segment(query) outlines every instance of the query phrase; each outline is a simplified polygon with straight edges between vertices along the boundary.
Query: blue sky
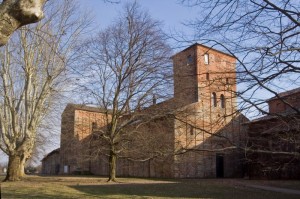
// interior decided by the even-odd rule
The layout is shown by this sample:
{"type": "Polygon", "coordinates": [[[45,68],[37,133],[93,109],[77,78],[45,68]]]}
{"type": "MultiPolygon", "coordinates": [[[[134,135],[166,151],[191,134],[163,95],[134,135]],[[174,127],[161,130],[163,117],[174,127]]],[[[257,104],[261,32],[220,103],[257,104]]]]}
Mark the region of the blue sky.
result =
{"type": "MultiPolygon", "coordinates": [[[[168,34],[178,32],[182,32],[186,34],[192,34],[192,31],[190,29],[183,25],[183,23],[196,17],[197,17],[197,11],[192,8],[186,7],[178,3],[178,0],[137,0],[139,4],[144,10],[148,11],[150,15],[153,19],[158,20],[162,22],[164,31],[168,34]]],[[[113,22],[113,20],[118,17],[118,13],[122,12],[123,5],[127,2],[134,2],[135,0],[119,0],[122,2],[118,4],[106,3],[102,0],[78,0],[81,11],[87,11],[93,16],[95,16],[94,23],[95,21],[94,27],[97,31],[103,29],[113,22]]],[[[7,160],[7,156],[6,158],[0,150],[0,163],[4,161],[5,163],[7,160]]],[[[178,53],[179,49],[176,49],[174,51],[178,53]]],[[[178,44],[173,43],[173,47],[178,44]]]]}
{"type": "MultiPolygon", "coordinates": [[[[189,35],[193,33],[191,29],[183,25],[184,22],[187,22],[196,18],[198,14],[196,8],[187,7],[179,3],[178,4],[178,0],[137,0],[139,4],[144,10],[148,11],[152,18],[161,21],[163,24],[163,28],[166,33],[171,33],[180,32],[189,35]]],[[[118,4],[104,2],[103,0],[86,0],[82,1],[79,1],[82,10],[84,11],[86,10],[94,16],[95,16],[95,27],[98,29],[102,29],[108,26],[118,15],[122,10],[124,3],[129,2],[134,2],[135,0],[119,0],[122,2],[118,4]]]]}
{"type": "MultiPolygon", "coordinates": [[[[158,20],[163,21],[166,27],[171,27],[184,28],[180,23],[184,21],[196,17],[197,13],[195,9],[188,7],[182,6],[184,5],[179,4],[177,0],[136,0],[141,5],[143,9],[147,10],[153,18],[158,20]]],[[[84,0],[84,3],[80,1],[81,9],[87,9],[93,12],[96,17],[96,21],[99,25],[104,27],[108,25],[118,14],[122,9],[125,2],[134,2],[134,0],[121,0],[121,3],[117,4],[110,3],[106,3],[102,0],[84,0]]]]}

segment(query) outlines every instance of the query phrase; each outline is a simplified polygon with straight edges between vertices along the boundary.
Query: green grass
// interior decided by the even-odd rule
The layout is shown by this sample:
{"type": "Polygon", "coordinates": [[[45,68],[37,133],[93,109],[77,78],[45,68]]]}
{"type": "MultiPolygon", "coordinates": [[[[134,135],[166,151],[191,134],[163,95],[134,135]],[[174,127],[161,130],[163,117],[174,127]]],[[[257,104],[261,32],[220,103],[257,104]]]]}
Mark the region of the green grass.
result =
{"type": "Polygon", "coordinates": [[[222,180],[212,179],[197,179],[175,180],[142,179],[134,178],[119,178],[119,183],[107,183],[106,178],[94,177],[78,177],[74,176],[70,177],[50,177],[28,176],[23,181],[17,182],[6,182],[1,184],[2,190],[2,198],[28,198],[32,199],[37,198],[46,199],[63,198],[61,199],[76,198],[82,198],[86,199],[95,198],[175,198],[213,198],[217,199],[238,198],[247,199],[260,198],[264,198],[281,199],[279,198],[290,199],[299,198],[299,195],[286,194],[250,188],[243,185],[242,180],[238,180],[226,179],[222,180]]]}

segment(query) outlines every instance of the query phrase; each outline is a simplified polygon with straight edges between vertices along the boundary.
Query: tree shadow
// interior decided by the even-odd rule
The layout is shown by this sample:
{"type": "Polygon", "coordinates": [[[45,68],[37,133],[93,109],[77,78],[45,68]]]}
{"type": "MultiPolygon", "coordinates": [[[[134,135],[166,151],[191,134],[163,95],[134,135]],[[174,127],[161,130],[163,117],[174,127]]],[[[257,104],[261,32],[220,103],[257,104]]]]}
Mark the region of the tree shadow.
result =
{"type": "MultiPolygon", "coordinates": [[[[37,199],[57,199],[57,195],[38,194],[34,195],[31,193],[25,193],[27,194],[21,193],[17,193],[11,192],[13,193],[2,193],[1,197],[0,198],[2,197],[3,199],[7,198],[5,199],[28,199],[32,198],[37,199]]],[[[64,199],[73,198],[75,198],[70,196],[71,197],[66,198],[65,196],[64,199]]]]}
{"type": "MultiPolygon", "coordinates": [[[[120,198],[125,197],[131,198],[132,197],[157,197],[180,198],[226,198],[226,196],[222,196],[222,192],[225,188],[220,187],[220,190],[211,188],[206,186],[204,187],[199,186],[199,184],[194,185],[190,183],[172,182],[166,183],[147,183],[143,184],[129,183],[117,183],[113,184],[93,185],[85,185],[69,186],[75,189],[86,194],[94,195],[101,198],[101,197],[105,198],[109,196],[120,196],[120,198]]],[[[229,197],[227,194],[227,198],[229,197]]]]}

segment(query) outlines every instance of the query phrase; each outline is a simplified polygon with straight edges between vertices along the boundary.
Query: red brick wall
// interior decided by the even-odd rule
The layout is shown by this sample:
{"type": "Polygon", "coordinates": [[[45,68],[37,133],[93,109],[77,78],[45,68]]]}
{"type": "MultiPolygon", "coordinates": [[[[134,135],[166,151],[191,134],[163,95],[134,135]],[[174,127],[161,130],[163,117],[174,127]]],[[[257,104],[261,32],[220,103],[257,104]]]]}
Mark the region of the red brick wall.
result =
{"type": "Polygon", "coordinates": [[[60,171],[63,172],[63,168],[65,165],[69,166],[69,172],[67,173],[72,173],[76,171],[89,171],[91,166],[90,158],[90,149],[89,142],[87,139],[92,133],[92,129],[93,123],[99,127],[106,126],[106,118],[107,118],[105,113],[88,110],[84,110],[84,107],[77,108],[78,105],[68,105],[65,109],[62,115],[61,136],[61,167],[60,171]]]}
{"type": "MultiPolygon", "coordinates": [[[[196,44],[173,56],[174,66],[174,99],[169,101],[171,103],[162,103],[145,110],[144,113],[151,114],[162,106],[164,110],[168,109],[164,106],[176,107],[175,119],[171,117],[160,120],[156,120],[150,123],[140,126],[138,130],[141,134],[141,139],[134,144],[138,150],[150,150],[146,148],[152,146],[161,151],[161,156],[157,155],[154,159],[142,162],[135,162],[123,159],[118,159],[117,175],[121,176],[164,177],[215,177],[216,156],[216,152],[190,153],[178,156],[173,156],[173,153],[182,148],[193,149],[200,148],[212,151],[219,147],[228,147],[228,141],[217,139],[211,135],[221,133],[236,142],[240,142],[244,137],[242,128],[240,128],[242,119],[236,119],[241,116],[236,111],[236,86],[235,59],[228,55],[201,45],[196,44]],[[216,93],[217,106],[215,108],[212,102],[212,92],[216,93]],[[223,94],[225,98],[225,107],[221,107],[220,97],[223,94]],[[209,64],[204,64],[204,54],[208,53],[209,59],[209,64]]],[[[92,131],[92,123],[97,122],[98,128],[106,125],[105,114],[93,111],[80,109],[76,110],[67,107],[62,117],[62,165],[72,165],[69,170],[72,172],[79,168],[83,170],[88,170],[95,174],[102,175],[108,175],[108,161],[107,157],[100,153],[97,156],[89,157],[90,153],[99,151],[99,143],[89,147],[90,142],[86,142],[92,131]]],[[[229,160],[234,159],[228,154],[225,159],[227,159],[226,168],[234,168],[234,160],[231,164],[229,160]]],[[[127,150],[124,155],[130,156],[141,155],[136,151],[127,150]]]]}
{"type": "Polygon", "coordinates": [[[278,99],[273,99],[269,101],[268,100],[269,108],[269,113],[278,113],[288,111],[292,109],[292,107],[297,108],[299,108],[300,106],[300,92],[278,99]]]}
{"type": "MultiPolygon", "coordinates": [[[[225,97],[227,102],[233,101],[232,104],[236,103],[236,99],[235,95],[236,89],[236,70],[235,66],[236,60],[231,56],[210,48],[197,44],[195,44],[173,56],[174,78],[174,97],[178,105],[181,106],[197,102],[201,102],[206,106],[211,106],[211,96],[212,92],[216,92],[218,107],[220,107],[220,97],[222,93],[225,97]],[[209,64],[204,64],[204,55],[208,53],[209,59],[209,64]]],[[[226,110],[230,111],[231,107],[228,103],[226,110]]]]}
{"type": "MultiPolygon", "coordinates": [[[[220,139],[213,134],[222,132],[223,135],[236,143],[241,142],[245,137],[245,129],[240,127],[245,118],[237,112],[236,97],[236,79],[235,64],[236,60],[231,56],[210,48],[196,44],[179,53],[173,57],[174,65],[174,100],[181,108],[177,110],[175,125],[175,151],[184,148],[197,151],[175,156],[174,177],[216,177],[216,152],[209,152],[219,148],[232,146],[225,139],[220,139]],[[212,98],[213,91],[216,95],[217,106],[215,108],[212,98]],[[204,54],[208,54],[209,60],[208,65],[204,61],[204,54]],[[221,107],[221,94],[225,99],[224,107],[221,107]],[[194,59],[188,64],[189,55],[194,59]],[[204,150],[201,152],[196,150],[204,150]]],[[[233,165],[240,161],[238,155],[234,158],[228,155],[236,152],[232,151],[232,153],[228,153],[224,158],[227,170],[225,176],[232,177],[234,172],[229,168],[237,168],[233,165]],[[231,159],[232,163],[228,160],[231,159]]]]}
{"type": "Polygon", "coordinates": [[[265,119],[247,123],[248,129],[248,146],[251,150],[247,151],[248,165],[248,174],[250,178],[269,179],[300,179],[300,159],[295,155],[299,150],[300,143],[299,122],[300,116],[297,114],[288,115],[279,117],[274,116],[265,119]]]}
{"type": "Polygon", "coordinates": [[[197,63],[196,54],[196,50],[195,46],[192,46],[181,52],[172,57],[173,61],[174,84],[174,97],[178,106],[180,106],[190,104],[198,101],[197,79],[197,75],[196,61],[197,63]],[[189,56],[190,56],[191,62],[187,61],[189,56]]]}

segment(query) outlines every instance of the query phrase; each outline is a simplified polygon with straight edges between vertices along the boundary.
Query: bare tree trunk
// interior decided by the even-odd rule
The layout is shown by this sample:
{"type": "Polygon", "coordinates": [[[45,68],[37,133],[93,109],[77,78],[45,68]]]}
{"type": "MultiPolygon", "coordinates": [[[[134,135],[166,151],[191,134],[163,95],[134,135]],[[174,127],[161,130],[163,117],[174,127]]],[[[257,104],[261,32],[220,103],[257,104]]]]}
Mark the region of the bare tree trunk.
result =
{"type": "MultiPolygon", "coordinates": [[[[29,159],[29,155],[26,156],[25,154],[23,155],[22,156],[22,157],[20,165],[20,171],[21,177],[24,177],[25,175],[25,165],[28,159],[29,159]]],[[[30,153],[26,153],[28,154],[31,154],[32,153],[32,149],[30,153]]]]}
{"type": "Polygon", "coordinates": [[[9,158],[8,169],[5,180],[3,181],[17,181],[21,180],[21,179],[24,175],[24,169],[23,171],[21,170],[25,168],[24,167],[25,161],[22,161],[23,158],[19,155],[10,155],[9,158]]]}
{"type": "MultiPolygon", "coordinates": [[[[19,34],[9,43],[6,48],[1,49],[0,63],[0,104],[1,108],[0,115],[0,149],[9,154],[9,162],[8,171],[5,181],[11,181],[20,180],[25,175],[24,172],[25,163],[31,155],[34,147],[38,147],[36,141],[38,131],[45,127],[42,123],[48,115],[55,103],[59,92],[65,89],[66,75],[65,71],[68,63],[71,58],[69,54],[74,49],[82,31],[87,27],[88,20],[81,20],[82,15],[75,9],[77,7],[73,0],[64,0],[62,1],[48,1],[49,14],[49,19],[39,23],[30,30],[26,28],[21,29],[19,34]]],[[[42,17],[42,6],[45,0],[7,0],[0,3],[0,47],[1,45],[1,39],[6,38],[1,34],[7,30],[5,23],[20,23],[16,20],[20,20],[22,25],[30,22],[38,16],[42,17]],[[8,17],[6,22],[1,21],[4,17],[8,17]],[[9,16],[5,11],[12,11],[9,16]],[[34,12],[32,17],[29,13],[34,12]]]]}
{"type": "Polygon", "coordinates": [[[109,177],[108,182],[115,182],[116,180],[116,162],[117,158],[116,154],[114,150],[114,146],[111,146],[111,148],[109,160],[109,177]]]}

